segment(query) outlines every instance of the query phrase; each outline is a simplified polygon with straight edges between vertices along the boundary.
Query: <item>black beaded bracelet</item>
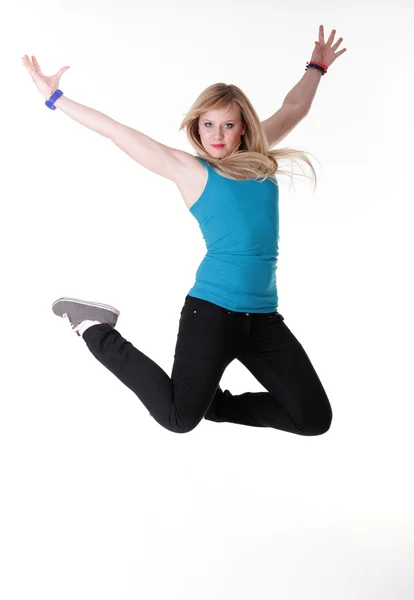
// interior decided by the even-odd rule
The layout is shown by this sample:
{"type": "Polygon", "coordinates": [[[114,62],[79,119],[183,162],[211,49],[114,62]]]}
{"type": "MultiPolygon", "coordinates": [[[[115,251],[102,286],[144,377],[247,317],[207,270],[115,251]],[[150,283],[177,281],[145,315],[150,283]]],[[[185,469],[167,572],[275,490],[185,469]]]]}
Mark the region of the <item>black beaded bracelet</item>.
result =
{"type": "Polygon", "coordinates": [[[323,67],[318,64],[312,63],[307,63],[307,65],[305,69],[306,70],[309,68],[315,68],[321,72],[323,76],[327,71],[323,67]]]}

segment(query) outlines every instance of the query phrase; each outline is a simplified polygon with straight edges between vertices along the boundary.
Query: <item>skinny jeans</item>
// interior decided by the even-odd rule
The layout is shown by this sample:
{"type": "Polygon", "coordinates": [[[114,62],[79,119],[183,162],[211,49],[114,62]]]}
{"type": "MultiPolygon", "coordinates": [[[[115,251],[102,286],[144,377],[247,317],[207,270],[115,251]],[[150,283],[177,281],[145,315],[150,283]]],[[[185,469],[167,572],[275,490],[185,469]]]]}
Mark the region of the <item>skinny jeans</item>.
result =
{"type": "Polygon", "coordinates": [[[332,421],[331,406],[321,382],[304,349],[285,323],[284,318],[279,312],[263,313],[246,313],[231,311],[210,302],[187,295],[180,316],[171,377],[149,357],[136,348],[114,328],[107,324],[92,325],[83,334],[84,341],[95,358],[110,371],[139,398],[150,414],[161,426],[174,433],[186,433],[192,431],[203,419],[219,423],[229,423],[257,427],[268,427],[300,435],[313,436],[327,433],[332,421]],[[219,384],[225,370],[235,358],[241,362],[267,391],[231,394],[229,390],[222,390],[219,384]]]}

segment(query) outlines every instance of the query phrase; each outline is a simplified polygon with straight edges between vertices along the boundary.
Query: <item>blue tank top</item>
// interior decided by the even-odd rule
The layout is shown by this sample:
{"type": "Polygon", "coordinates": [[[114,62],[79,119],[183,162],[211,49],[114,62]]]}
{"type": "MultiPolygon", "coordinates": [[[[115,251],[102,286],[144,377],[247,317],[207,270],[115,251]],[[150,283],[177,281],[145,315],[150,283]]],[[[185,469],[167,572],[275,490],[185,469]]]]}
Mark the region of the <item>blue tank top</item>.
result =
{"type": "Polygon", "coordinates": [[[278,308],[278,298],[276,280],[276,267],[278,256],[279,229],[278,186],[275,175],[262,182],[253,179],[245,180],[232,180],[218,174],[205,160],[195,157],[206,167],[208,176],[206,185],[200,197],[189,210],[198,222],[206,245],[207,251],[196,273],[196,280],[188,295],[205,300],[232,311],[254,313],[275,312],[278,308]]]}

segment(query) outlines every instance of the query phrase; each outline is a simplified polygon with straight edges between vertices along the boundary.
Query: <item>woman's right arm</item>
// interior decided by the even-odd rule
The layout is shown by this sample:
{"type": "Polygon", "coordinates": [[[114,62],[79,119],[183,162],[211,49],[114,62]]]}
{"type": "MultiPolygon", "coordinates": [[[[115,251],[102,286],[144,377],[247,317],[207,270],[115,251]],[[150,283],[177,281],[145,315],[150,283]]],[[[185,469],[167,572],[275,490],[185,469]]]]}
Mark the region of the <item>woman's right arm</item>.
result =
{"type": "MultiPolygon", "coordinates": [[[[54,106],[76,121],[91,130],[96,132],[105,137],[111,138],[117,122],[107,115],[103,113],[76,102],[63,95],[54,102],[54,106]]],[[[44,95],[45,99],[49,99],[53,92],[44,95]]]]}
{"type": "MultiPolygon", "coordinates": [[[[101,112],[78,103],[62,95],[54,102],[54,106],[79,123],[109,139],[132,158],[144,167],[175,182],[182,176],[181,172],[186,169],[187,157],[194,158],[187,153],[164,145],[136,130],[120,123],[101,112]]],[[[60,77],[68,67],[61,68],[53,77],[46,77],[41,71],[40,66],[33,55],[33,65],[26,54],[23,58],[23,65],[27,68],[43,97],[48,100],[55,90],[59,88],[60,77]]]]}
{"type": "Polygon", "coordinates": [[[79,123],[107,138],[142,166],[157,174],[176,182],[181,166],[179,159],[181,151],[164,145],[138,131],[115,120],[103,113],[73,101],[63,95],[54,104],[57,108],[79,123]]]}

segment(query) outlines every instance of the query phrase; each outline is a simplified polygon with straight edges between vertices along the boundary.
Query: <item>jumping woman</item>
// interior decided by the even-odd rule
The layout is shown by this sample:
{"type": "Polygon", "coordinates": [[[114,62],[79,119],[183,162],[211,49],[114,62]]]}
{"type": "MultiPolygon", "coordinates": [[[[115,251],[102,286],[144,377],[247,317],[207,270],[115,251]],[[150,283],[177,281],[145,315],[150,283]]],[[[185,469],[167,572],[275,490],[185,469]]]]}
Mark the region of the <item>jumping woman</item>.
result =
{"type": "Polygon", "coordinates": [[[319,38],[303,78],[287,96],[281,108],[270,118],[261,123],[249,99],[237,86],[217,83],[202,91],[182,123],[197,156],[164,145],[106,115],[68,99],[59,88],[60,78],[69,67],[64,67],[50,78],[43,74],[35,57],[23,56],[23,62],[50,110],[59,109],[77,122],[107,138],[141,165],[176,184],[189,210],[198,223],[206,243],[207,252],[197,271],[194,285],[186,296],[181,313],[171,378],[152,360],[123,337],[115,328],[120,312],[110,305],[65,297],[56,300],[51,307],[55,315],[67,318],[75,332],[82,337],[91,353],[138,397],[155,420],[167,430],[177,433],[191,432],[203,419],[259,427],[268,427],[305,436],[321,435],[329,430],[332,419],[331,406],[323,387],[304,349],[286,325],[278,309],[276,274],[279,235],[278,184],[275,173],[280,171],[277,159],[298,156],[310,165],[316,179],[315,171],[305,153],[289,149],[270,149],[290,132],[308,113],[320,79],[337,57],[347,50],[336,52],[342,37],[332,46],[335,29],[325,44],[323,26],[319,26],[319,38]],[[239,360],[267,391],[234,395],[218,386],[224,371],[234,359],[239,360]]]}

